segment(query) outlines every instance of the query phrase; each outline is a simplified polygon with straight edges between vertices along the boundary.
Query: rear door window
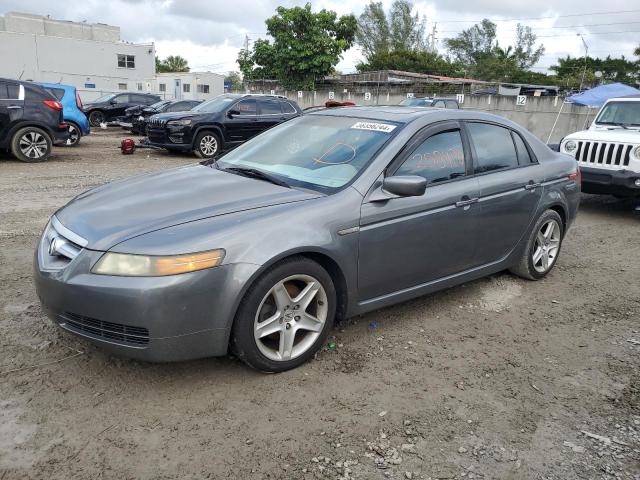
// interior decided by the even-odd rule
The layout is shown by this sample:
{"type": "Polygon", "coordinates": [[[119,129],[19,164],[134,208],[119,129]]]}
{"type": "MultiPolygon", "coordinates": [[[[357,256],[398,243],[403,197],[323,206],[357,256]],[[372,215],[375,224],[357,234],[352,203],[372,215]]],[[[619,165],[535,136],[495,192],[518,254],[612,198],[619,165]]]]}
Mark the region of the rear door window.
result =
{"type": "Polygon", "coordinates": [[[281,101],[282,109],[283,113],[288,114],[290,114],[297,113],[296,109],[289,102],[285,101],[281,101]]]}
{"type": "Polygon", "coordinates": [[[259,100],[260,114],[263,115],[281,115],[282,113],[280,103],[276,100],[268,100],[259,100]]]}
{"type": "Polygon", "coordinates": [[[445,102],[441,100],[434,102],[433,107],[438,108],[445,108],[445,102]]]}
{"type": "Polygon", "coordinates": [[[125,94],[121,95],[117,95],[117,96],[113,98],[113,100],[116,104],[120,104],[129,103],[130,100],[128,99],[130,98],[129,94],[125,94]]]}
{"type": "Polygon", "coordinates": [[[418,175],[424,177],[428,184],[440,183],[465,176],[465,168],[464,150],[460,130],[454,130],[438,133],[428,138],[417,147],[393,175],[418,175]]]}
{"type": "Polygon", "coordinates": [[[19,99],[20,88],[19,84],[0,82],[0,100],[15,100],[19,99]]]}
{"type": "Polygon", "coordinates": [[[475,172],[480,173],[511,168],[518,166],[518,158],[510,130],[506,128],[495,125],[482,123],[470,123],[466,124],[476,153],[476,159],[475,172]]]}
{"type": "Polygon", "coordinates": [[[453,109],[457,109],[459,108],[457,102],[452,100],[447,100],[446,103],[446,108],[453,109]]]}

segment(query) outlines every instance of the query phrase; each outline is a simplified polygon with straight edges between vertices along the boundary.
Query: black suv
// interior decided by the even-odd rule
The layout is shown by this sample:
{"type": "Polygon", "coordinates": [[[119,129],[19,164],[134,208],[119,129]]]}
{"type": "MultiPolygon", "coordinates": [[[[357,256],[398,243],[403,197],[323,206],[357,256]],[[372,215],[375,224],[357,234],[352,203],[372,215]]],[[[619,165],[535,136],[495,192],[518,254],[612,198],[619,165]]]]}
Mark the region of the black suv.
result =
{"type": "Polygon", "coordinates": [[[19,160],[26,162],[38,162],[47,160],[51,152],[53,143],[65,143],[69,136],[68,131],[68,125],[63,122],[63,106],[47,89],[33,83],[0,78],[0,149],[10,150],[19,160]]]}
{"type": "Polygon", "coordinates": [[[282,96],[268,95],[249,95],[225,94],[203,103],[188,112],[158,114],[149,118],[147,125],[147,136],[150,144],[172,151],[194,152],[202,158],[213,158],[223,150],[229,150],[269,128],[282,122],[301,115],[302,111],[296,103],[282,96]]]}
{"type": "Polygon", "coordinates": [[[89,120],[91,126],[98,127],[102,123],[115,120],[124,115],[126,109],[133,106],[148,106],[158,102],[162,99],[157,95],[142,93],[113,93],[102,96],[90,103],[85,104],[83,109],[89,120]]]}
{"type": "Polygon", "coordinates": [[[127,108],[123,119],[120,124],[124,128],[128,129],[133,133],[146,134],[147,118],[158,113],[180,112],[189,111],[202,102],[201,100],[164,100],[148,106],[135,106],[127,108]]]}

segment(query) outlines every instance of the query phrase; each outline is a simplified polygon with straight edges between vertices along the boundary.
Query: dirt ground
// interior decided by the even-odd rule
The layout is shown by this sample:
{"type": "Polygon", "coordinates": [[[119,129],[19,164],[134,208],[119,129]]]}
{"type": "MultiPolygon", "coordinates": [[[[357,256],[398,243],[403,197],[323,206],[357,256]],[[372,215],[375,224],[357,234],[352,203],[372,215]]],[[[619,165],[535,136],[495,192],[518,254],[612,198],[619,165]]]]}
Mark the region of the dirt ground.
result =
{"type": "Polygon", "coordinates": [[[640,479],[640,218],[632,212],[632,203],[607,197],[584,196],[579,217],[567,237],[557,266],[543,282],[528,282],[504,273],[346,321],[334,328],[336,350],[324,349],[316,359],[296,370],[277,375],[259,374],[231,357],[172,364],[153,365],[112,357],[53,326],[41,311],[32,282],[32,257],[36,242],[49,216],[78,193],[113,179],[195,162],[195,158],[145,150],[123,157],[117,148],[123,131],[97,132],[75,148],[57,148],[48,163],[27,165],[3,156],[0,170],[0,479],[310,479],[321,478],[388,479],[640,479]]]}

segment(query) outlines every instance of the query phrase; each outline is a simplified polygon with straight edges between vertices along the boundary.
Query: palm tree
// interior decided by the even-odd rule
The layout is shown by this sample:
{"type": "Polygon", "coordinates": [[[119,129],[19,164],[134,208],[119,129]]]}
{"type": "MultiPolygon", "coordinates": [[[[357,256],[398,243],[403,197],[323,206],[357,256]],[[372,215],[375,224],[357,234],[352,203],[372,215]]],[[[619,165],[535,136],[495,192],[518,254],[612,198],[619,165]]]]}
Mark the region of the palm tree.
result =
{"type": "Polygon", "coordinates": [[[156,68],[157,72],[161,73],[168,72],[189,72],[190,70],[188,63],[186,59],[180,56],[169,56],[160,62],[157,58],[156,61],[156,68]]]}

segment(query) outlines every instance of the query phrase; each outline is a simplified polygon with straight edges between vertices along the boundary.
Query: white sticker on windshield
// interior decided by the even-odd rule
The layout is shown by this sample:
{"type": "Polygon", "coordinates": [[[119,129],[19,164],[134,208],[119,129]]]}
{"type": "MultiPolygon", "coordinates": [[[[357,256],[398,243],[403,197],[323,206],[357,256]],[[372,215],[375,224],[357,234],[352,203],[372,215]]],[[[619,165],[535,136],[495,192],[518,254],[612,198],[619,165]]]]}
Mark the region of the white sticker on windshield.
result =
{"type": "Polygon", "coordinates": [[[358,122],[350,128],[355,129],[374,131],[389,133],[393,131],[397,127],[394,125],[386,124],[382,123],[370,122],[358,122]]]}

